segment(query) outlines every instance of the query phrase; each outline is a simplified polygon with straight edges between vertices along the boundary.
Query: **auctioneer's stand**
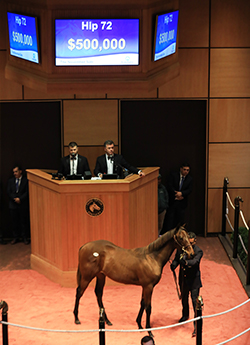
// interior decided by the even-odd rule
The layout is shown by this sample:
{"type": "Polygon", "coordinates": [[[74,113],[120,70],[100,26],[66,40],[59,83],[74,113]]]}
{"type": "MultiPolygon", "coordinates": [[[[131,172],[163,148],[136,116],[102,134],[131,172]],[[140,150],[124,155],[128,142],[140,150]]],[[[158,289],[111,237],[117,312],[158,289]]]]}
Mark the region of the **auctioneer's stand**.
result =
{"type": "Polygon", "coordinates": [[[27,170],[29,184],[31,239],[31,268],[43,274],[53,281],[67,287],[76,287],[76,273],[78,261],[78,250],[85,242],[101,239],[106,239],[123,248],[132,248],[145,246],[155,240],[158,234],[158,203],[157,182],[159,167],[153,168],[144,168],[145,177],[133,175],[123,180],[98,180],[64,181],[54,180],[51,175],[41,170],[27,170]]]}

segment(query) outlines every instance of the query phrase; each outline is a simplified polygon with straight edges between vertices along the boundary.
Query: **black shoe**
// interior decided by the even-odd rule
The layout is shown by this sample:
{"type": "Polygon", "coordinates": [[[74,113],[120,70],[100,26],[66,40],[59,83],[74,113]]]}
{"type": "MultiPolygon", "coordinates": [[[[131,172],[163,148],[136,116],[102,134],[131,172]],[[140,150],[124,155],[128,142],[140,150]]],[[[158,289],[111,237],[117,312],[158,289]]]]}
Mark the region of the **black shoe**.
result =
{"type": "Polygon", "coordinates": [[[179,323],[186,321],[190,318],[189,317],[183,316],[182,317],[179,321],[179,323]]]}
{"type": "Polygon", "coordinates": [[[195,337],[196,335],[196,330],[194,330],[192,334],[192,337],[195,337]]]}
{"type": "Polygon", "coordinates": [[[20,241],[16,238],[12,240],[11,243],[13,245],[19,242],[20,241]]]}

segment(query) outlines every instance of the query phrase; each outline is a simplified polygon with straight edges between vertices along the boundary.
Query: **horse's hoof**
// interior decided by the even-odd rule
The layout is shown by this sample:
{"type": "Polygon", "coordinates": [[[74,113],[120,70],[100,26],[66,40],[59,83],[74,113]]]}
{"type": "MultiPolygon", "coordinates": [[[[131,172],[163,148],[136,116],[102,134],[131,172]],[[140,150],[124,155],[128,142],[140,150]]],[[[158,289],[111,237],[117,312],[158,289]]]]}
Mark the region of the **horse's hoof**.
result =
{"type": "Polygon", "coordinates": [[[108,320],[106,320],[106,324],[109,326],[112,326],[113,324],[108,320]]]}
{"type": "Polygon", "coordinates": [[[148,332],[149,336],[152,336],[150,337],[154,338],[154,336],[152,332],[150,331],[148,332]]]}
{"type": "Polygon", "coordinates": [[[75,320],[75,324],[81,324],[80,320],[75,320]]]}

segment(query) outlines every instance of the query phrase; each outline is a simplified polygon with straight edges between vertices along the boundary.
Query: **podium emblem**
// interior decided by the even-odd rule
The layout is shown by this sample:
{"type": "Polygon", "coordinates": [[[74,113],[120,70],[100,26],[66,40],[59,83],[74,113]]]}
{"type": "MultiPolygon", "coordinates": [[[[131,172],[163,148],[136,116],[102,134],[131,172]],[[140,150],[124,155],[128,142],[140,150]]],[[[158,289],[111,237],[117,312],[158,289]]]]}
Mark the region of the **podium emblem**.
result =
{"type": "Polygon", "coordinates": [[[91,216],[95,217],[101,215],[104,209],[104,205],[102,201],[101,200],[97,198],[94,198],[87,201],[85,208],[87,213],[91,216]]]}

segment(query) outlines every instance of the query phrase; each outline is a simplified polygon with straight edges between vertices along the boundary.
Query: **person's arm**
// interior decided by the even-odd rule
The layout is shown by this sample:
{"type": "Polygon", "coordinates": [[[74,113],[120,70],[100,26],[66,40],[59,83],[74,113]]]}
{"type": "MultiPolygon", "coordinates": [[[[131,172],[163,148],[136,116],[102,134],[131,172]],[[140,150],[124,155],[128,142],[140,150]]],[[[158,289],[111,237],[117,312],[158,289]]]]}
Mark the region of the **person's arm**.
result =
{"type": "Polygon", "coordinates": [[[193,267],[197,265],[199,265],[201,259],[203,255],[203,251],[198,247],[196,247],[195,252],[195,256],[192,258],[188,259],[187,260],[186,255],[185,255],[182,260],[182,264],[189,267],[193,267]]]}
{"type": "Polygon", "coordinates": [[[12,179],[11,178],[8,182],[7,189],[7,193],[9,197],[9,199],[14,200],[15,196],[16,198],[16,193],[13,191],[11,187],[12,183],[12,179]]]}
{"type": "Polygon", "coordinates": [[[146,175],[145,174],[142,170],[138,169],[131,165],[126,161],[122,155],[120,155],[120,162],[116,162],[118,163],[123,167],[130,171],[132,173],[137,174],[142,177],[146,175]]]}
{"type": "Polygon", "coordinates": [[[94,175],[98,177],[101,177],[102,179],[103,173],[103,172],[101,168],[100,159],[100,157],[98,157],[96,161],[96,165],[94,171],[94,175]]]}
{"type": "Polygon", "coordinates": [[[89,164],[87,158],[85,158],[84,167],[84,171],[90,171],[89,164]]]}
{"type": "Polygon", "coordinates": [[[23,202],[28,200],[28,182],[27,178],[22,177],[22,180],[20,186],[20,191],[19,195],[20,194],[18,198],[20,199],[20,202],[23,202]]]}
{"type": "Polygon", "coordinates": [[[192,191],[192,187],[193,181],[191,176],[189,176],[187,177],[188,181],[187,181],[188,183],[183,185],[182,191],[181,191],[183,198],[187,197],[192,191]]]}

